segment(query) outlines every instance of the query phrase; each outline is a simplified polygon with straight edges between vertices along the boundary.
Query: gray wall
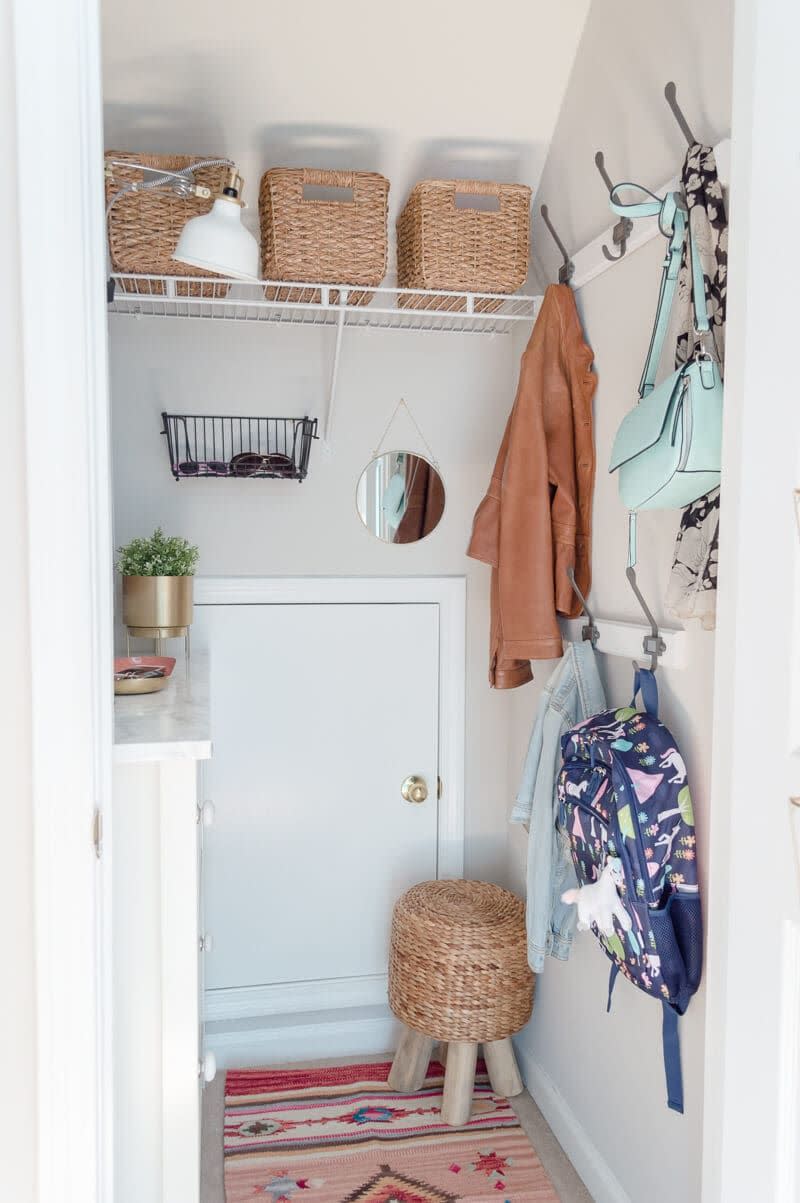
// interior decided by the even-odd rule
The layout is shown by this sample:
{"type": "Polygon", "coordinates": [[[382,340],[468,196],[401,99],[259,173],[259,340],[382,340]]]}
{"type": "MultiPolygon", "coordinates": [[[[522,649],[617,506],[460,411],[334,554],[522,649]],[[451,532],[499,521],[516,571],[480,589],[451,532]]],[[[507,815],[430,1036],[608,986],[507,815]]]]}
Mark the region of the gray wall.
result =
{"type": "Polygon", "coordinates": [[[686,146],[662,92],[668,80],[676,82],[679,102],[696,137],[712,145],[730,133],[733,0],[678,0],[667,12],[652,5],[632,6],[624,0],[593,0],[577,53],[534,202],[534,258],[545,282],[554,279],[560,256],[538,213],[542,201],[568,249],[579,249],[609,225],[610,216],[605,200],[605,187],[594,163],[595,152],[603,150],[608,173],[614,182],[629,180],[656,188],[679,169],[686,146]]]}
{"type": "MultiPolygon", "coordinates": [[[[465,557],[473,513],[485,490],[514,390],[516,365],[511,336],[419,335],[406,332],[348,331],[345,335],[330,459],[325,456],[321,441],[313,444],[308,478],[303,482],[235,480],[172,480],[161,430],[160,411],[278,415],[323,412],[333,343],[333,332],[294,328],[117,317],[111,320],[110,340],[116,545],[162,524],[168,532],[184,534],[201,547],[200,574],[327,575],[467,575],[466,861],[468,874],[501,880],[506,871],[510,699],[507,694],[490,692],[487,685],[489,568],[465,557]],[[445,513],[437,530],[415,546],[388,546],[368,534],[355,511],[355,486],[400,396],[405,397],[439,461],[447,495],[445,513]]],[[[384,446],[425,451],[409,419],[401,412],[384,446]]]]}

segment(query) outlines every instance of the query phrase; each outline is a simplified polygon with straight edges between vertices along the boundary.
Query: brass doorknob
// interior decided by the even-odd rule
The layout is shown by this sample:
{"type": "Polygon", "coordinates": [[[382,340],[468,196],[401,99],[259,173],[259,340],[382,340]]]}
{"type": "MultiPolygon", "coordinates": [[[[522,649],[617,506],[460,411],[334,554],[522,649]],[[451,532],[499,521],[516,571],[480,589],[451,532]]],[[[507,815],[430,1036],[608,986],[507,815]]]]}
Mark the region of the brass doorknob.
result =
{"type": "Polygon", "coordinates": [[[401,786],[401,793],[403,797],[407,802],[417,804],[422,803],[428,798],[428,788],[424,779],[418,776],[412,775],[404,780],[401,786]]]}

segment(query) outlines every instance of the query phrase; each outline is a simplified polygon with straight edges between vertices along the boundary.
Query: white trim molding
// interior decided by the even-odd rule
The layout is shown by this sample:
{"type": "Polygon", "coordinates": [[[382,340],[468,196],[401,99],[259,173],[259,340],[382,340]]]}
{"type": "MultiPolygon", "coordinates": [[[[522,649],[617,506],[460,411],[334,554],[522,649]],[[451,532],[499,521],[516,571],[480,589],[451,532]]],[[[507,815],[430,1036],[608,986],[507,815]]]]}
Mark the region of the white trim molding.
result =
{"type": "Polygon", "coordinates": [[[513,1040],[523,1079],[527,1088],[576,1171],[583,1181],[595,1203],[633,1203],[602,1154],[578,1119],[550,1076],[527,1050],[523,1034],[513,1040]]]}
{"type": "Polygon", "coordinates": [[[388,993],[387,974],[377,974],[352,977],[209,989],[205,991],[205,1021],[234,1020],[335,1009],[386,1005],[388,993]]]}
{"type": "Polygon", "coordinates": [[[443,784],[438,814],[438,877],[462,878],[464,869],[465,758],[466,578],[459,576],[378,577],[244,577],[198,577],[195,582],[194,605],[337,604],[406,604],[421,603],[438,605],[440,614],[439,634],[440,680],[439,774],[443,784]]]}
{"type": "Polygon", "coordinates": [[[389,1060],[399,1037],[400,1025],[387,1006],[371,1006],[284,1015],[207,1024],[205,1030],[205,1047],[214,1053],[218,1069],[266,1064],[274,1066],[301,1060],[372,1055],[386,1053],[389,1060]]]}
{"type": "Polygon", "coordinates": [[[92,839],[95,808],[103,813],[106,854],[109,848],[112,723],[112,583],[105,291],[105,220],[101,169],[103,154],[99,5],[95,0],[51,0],[43,5],[13,0],[17,147],[7,186],[19,188],[20,287],[14,298],[20,317],[24,366],[31,662],[37,1057],[31,1072],[37,1076],[37,1198],[86,1203],[113,1198],[110,969],[110,876],[106,856],[100,873],[92,839]]]}
{"type": "Polygon", "coordinates": [[[783,1071],[779,1085],[780,1097],[776,1138],[777,1188],[776,1203],[795,1203],[800,1195],[798,1136],[800,1129],[800,923],[787,918],[783,924],[783,947],[781,988],[780,1043],[784,1058],[783,1071]]]}
{"type": "Polygon", "coordinates": [[[795,50],[800,38],[800,6],[781,0],[738,0],[735,5],[729,260],[722,479],[725,517],[720,527],[708,871],[703,1106],[703,1203],[788,1203],[797,1199],[800,1152],[797,1136],[799,960],[795,929],[799,919],[793,847],[787,829],[788,798],[800,795],[800,769],[793,709],[793,683],[800,675],[800,644],[796,620],[800,581],[800,552],[793,495],[800,482],[800,415],[781,356],[765,355],[763,348],[788,346],[795,342],[800,246],[795,238],[782,243],[779,271],[775,262],[775,197],[797,195],[800,185],[800,155],[785,131],[800,128],[800,85],[795,50]],[[753,568],[755,547],[761,564],[769,564],[769,628],[782,633],[781,645],[770,651],[763,643],[765,604],[762,575],[753,568]],[[753,734],[754,706],[769,712],[769,753],[753,734]],[[773,832],[768,856],[755,855],[754,818],[760,831],[773,832]]]}

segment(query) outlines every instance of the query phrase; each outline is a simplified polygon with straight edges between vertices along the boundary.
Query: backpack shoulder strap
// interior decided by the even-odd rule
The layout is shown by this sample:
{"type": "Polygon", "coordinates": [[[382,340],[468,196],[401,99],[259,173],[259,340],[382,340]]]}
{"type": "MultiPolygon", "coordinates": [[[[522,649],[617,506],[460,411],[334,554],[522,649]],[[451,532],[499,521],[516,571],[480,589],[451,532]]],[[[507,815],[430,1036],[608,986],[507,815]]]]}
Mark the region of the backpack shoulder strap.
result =
{"type": "Polygon", "coordinates": [[[658,687],[654,672],[648,669],[637,667],[634,678],[634,689],[631,707],[635,708],[637,695],[641,692],[642,699],[647,715],[654,719],[658,719],[659,702],[658,687]]]}
{"type": "Polygon", "coordinates": [[[682,1114],[684,1110],[683,1085],[678,1022],[678,1015],[665,1000],[662,1004],[663,1009],[662,1036],[668,1107],[682,1114]]]}

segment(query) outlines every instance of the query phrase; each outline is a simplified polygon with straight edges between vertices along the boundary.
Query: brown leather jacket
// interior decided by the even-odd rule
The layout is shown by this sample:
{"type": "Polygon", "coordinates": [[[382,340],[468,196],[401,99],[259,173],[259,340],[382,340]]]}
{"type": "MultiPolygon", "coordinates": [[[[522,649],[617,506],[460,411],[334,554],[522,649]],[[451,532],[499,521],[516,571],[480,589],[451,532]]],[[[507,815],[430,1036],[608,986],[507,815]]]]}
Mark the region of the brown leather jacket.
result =
{"type": "Polygon", "coordinates": [[[578,586],[586,597],[590,591],[592,498],[595,469],[591,403],[596,389],[592,350],[585,342],[571,289],[566,285],[550,285],[547,290],[522,362],[518,388],[487,493],[476,512],[468,555],[492,565],[489,681],[496,688],[513,688],[532,680],[530,661],[561,657],[563,649],[556,613],[574,617],[582,611],[565,571],[573,565],[578,586]]]}

